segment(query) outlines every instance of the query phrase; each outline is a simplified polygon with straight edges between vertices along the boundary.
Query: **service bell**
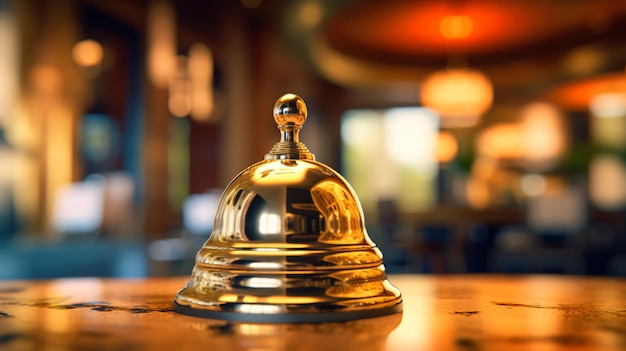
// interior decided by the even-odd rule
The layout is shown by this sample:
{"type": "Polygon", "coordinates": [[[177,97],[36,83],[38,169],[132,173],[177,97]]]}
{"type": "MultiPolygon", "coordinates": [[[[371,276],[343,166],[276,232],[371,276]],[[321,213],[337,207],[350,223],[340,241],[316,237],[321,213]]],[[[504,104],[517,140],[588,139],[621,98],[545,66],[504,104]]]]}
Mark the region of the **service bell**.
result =
{"type": "Polygon", "coordinates": [[[353,189],[340,174],[325,164],[315,161],[315,157],[299,139],[299,133],[307,117],[307,109],[303,99],[293,94],[285,94],[274,105],[274,117],[281,134],[281,140],[265,155],[264,160],[250,166],[239,174],[224,190],[216,212],[213,232],[198,253],[189,283],[177,293],[174,306],[176,312],[194,316],[232,321],[255,322],[317,322],[340,321],[380,316],[402,311],[401,292],[388,281],[380,252],[366,232],[362,208],[353,189]]]}

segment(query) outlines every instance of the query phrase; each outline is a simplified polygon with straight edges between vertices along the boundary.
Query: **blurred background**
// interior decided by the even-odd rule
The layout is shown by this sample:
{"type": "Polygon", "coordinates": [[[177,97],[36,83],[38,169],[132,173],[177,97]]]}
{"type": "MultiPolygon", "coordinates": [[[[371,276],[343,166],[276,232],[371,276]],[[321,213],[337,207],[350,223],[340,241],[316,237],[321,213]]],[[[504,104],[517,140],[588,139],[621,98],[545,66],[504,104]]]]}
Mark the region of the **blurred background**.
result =
{"type": "Polygon", "coordinates": [[[0,263],[0,279],[30,279],[83,276],[135,277],[190,274],[195,254],[211,233],[214,213],[222,189],[245,167],[260,160],[280,137],[271,114],[275,100],[288,91],[304,97],[310,115],[300,138],[320,160],[341,172],[354,187],[362,203],[368,233],[384,253],[387,270],[394,273],[546,273],[626,276],[626,0],[411,0],[239,0],[235,1],[113,0],[0,0],[0,263]]]}

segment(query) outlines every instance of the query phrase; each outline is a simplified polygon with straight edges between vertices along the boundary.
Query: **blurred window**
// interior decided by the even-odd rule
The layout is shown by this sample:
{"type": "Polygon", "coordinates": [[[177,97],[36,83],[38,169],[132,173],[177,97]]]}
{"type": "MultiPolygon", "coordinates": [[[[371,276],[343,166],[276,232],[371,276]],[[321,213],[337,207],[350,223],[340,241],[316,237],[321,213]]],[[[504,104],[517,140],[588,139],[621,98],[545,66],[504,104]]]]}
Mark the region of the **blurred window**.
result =
{"type": "Polygon", "coordinates": [[[343,173],[358,195],[365,211],[371,210],[375,213],[377,204],[382,200],[393,199],[397,204],[397,208],[402,211],[413,211],[427,209],[436,204],[436,175],[438,170],[437,147],[439,128],[439,120],[436,114],[430,109],[418,107],[401,107],[382,110],[366,109],[350,110],[343,113],[341,125],[343,173]]]}

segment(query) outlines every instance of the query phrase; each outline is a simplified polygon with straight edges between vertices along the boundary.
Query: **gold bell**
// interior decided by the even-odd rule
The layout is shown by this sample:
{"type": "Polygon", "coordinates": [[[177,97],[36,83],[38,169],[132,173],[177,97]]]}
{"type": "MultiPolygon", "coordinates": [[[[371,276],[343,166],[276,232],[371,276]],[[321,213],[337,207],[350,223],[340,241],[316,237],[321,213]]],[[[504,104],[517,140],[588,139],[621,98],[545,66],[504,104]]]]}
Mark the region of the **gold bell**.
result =
{"type": "Polygon", "coordinates": [[[274,105],[274,118],[281,133],[281,140],[265,155],[264,160],[252,165],[240,173],[226,188],[219,202],[212,234],[196,256],[196,263],[189,283],[177,293],[174,306],[176,312],[194,316],[232,321],[253,322],[320,322],[341,321],[380,316],[403,311],[400,291],[388,281],[380,252],[366,232],[362,208],[352,188],[342,176],[327,165],[315,161],[315,157],[299,139],[299,133],[307,117],[307,109],[303,100],[295,94],[285,94],[274,105]]]}

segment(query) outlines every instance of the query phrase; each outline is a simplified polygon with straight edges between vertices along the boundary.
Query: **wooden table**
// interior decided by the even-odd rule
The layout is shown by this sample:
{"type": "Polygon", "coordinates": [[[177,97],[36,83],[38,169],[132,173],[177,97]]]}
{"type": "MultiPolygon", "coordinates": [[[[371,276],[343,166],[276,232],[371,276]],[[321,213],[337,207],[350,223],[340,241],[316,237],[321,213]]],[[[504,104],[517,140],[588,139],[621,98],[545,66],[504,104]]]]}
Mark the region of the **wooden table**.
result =
{"type": "Polygon", "coordinates": [[[483,350],[626,350],[626,279],[546,276],[505,276],[471,275],[445,276],[393,275],[389,278],[403,292],[404,313],[340,323],[298,324],[265,324],[231,323],[185,316],[172,312],[172,302],[176,291],[188,281],[188,277],[156,278],[141,280],[101,279],[65,279],[46,281],[0,281],[0,350],[251,350],[483,350]]]}

